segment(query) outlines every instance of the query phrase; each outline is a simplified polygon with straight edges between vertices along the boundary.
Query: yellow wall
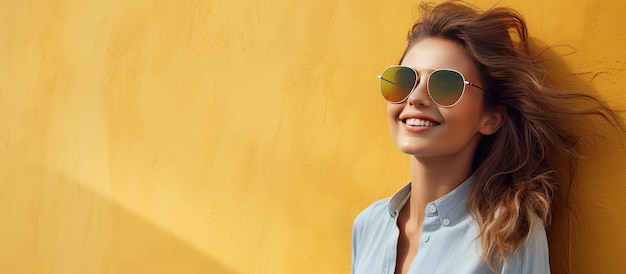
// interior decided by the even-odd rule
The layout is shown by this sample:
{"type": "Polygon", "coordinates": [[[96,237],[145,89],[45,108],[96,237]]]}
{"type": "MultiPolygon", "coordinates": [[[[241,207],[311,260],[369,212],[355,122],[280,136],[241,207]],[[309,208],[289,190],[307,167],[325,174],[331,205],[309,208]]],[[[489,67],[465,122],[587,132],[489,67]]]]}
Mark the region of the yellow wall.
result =
{"type": "MultiPolygon", "coordinates": [[[[387,196],[408,180],[408,158],[397,151],[388,135],[384,101],[379,96],[376,76],[385,66],[395,63],[403,50],[405,34],[414,18],[415,0],[381,2],[370,0],[330,1],[227,1],[207,0],[157,1],[5,0],[0,2],[0,167],[0,273],[348,273],[350,266],[351,224],[357,213],[372,201],[387,196]]],[[[610,137],[584,147],[587,157],[569,194],[569,206],[561,206],[551,233],[553,267],[557,273],[615,273],[622,270],[626,243],[626,183],[624,148],[613,130],[599,129],[610,137]]],[[[501,2],[521,9],[529,22],[531,34],[546,43],[573,46],[579,51],[563,58],[578,85],[609,101],[614,107],[626,104],[622,87],[626,86],[626,29],[622,28],[626,7],[623,1],[539,1],[513,0],[501,2]]],[[[480,1],[479,5],[486,8],[492,1],[480,1]]]]}

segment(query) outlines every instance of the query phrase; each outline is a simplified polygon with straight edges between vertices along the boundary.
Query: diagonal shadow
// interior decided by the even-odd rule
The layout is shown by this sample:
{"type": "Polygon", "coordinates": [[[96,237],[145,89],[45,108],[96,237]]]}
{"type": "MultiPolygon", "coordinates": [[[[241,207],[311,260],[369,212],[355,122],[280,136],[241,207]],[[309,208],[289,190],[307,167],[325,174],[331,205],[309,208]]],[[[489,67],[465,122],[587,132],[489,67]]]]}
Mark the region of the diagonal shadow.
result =
{"type": "Polygon", "coordinates": [[[5,171],[0,182],[0,231],[0,273],[150,273],[154,274],[167,273],[207,273],[230,274],[235,272],[177,237],[165,231],[153,223],[95,192],[75,181],[40,167],[19,164],[5,171]]]}

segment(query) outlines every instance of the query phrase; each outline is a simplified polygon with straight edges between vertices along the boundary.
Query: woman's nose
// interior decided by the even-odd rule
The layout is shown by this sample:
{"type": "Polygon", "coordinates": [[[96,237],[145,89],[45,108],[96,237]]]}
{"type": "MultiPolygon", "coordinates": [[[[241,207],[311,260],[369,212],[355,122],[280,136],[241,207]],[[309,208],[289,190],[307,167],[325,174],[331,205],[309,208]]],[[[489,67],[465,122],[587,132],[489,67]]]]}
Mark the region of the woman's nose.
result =
{"type": "Polygon", "coordinates": [[[407,102],[412,105],[427,107],[429,107],[432,103],[432,101],[428,93],[427,86],[427,79],[420,79],[420,81],[412,92],[410,93],[408,99],[407,97],[407,102]]]}

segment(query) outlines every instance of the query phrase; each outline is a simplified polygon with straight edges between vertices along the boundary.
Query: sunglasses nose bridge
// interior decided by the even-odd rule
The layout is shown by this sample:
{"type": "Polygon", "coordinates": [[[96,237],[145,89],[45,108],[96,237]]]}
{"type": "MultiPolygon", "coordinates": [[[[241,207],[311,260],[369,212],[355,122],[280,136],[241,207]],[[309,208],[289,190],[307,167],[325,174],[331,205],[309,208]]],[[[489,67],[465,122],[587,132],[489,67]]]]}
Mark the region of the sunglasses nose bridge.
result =
{"type": "Polygon", "coordinates": [[[407,101],[415,105],[420,105],[429,106],[431,102],[431,99],[429,94],[427,85],[428,81],[428,75],[418,74],[417,78],[416,83],[413,89],[407,97],[407,101]]]}

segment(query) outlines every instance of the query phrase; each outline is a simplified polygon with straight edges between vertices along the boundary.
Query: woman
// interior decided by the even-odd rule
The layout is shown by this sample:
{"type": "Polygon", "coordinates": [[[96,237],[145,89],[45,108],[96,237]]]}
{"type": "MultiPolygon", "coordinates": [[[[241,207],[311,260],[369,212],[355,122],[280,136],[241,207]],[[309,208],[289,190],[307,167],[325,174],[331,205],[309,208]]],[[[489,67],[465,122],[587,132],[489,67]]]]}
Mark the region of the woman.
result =
{"type": "Polygon", "coordinates": [[[526,24],[518,12],[508,8],[495,8],[482,12],[460,2],[448,2],[435,6],[425,4],[421,6],[422,15],[408,35],[408,46],[398,66],[390,66],[379,76],[382,93],[388,103],[388,115],[392,138],[402,152],[411,155],[411,182],[389,198],[373,203],[356,218],[353,230],[352,273],[550,273],[546,229],[551,211],[551,205],[557,184],[557,159],[569,166],[576,161],[575,146],[579,138],[561,122],[565,116],[595,114],[615,123],[617,116],[600,101],[588,95],[559,91],[544,83],[545,75],[537,59],[530,54],[526,24]],[[572,105],[570,101],[590,101],[585,109],[572,105]]]}

